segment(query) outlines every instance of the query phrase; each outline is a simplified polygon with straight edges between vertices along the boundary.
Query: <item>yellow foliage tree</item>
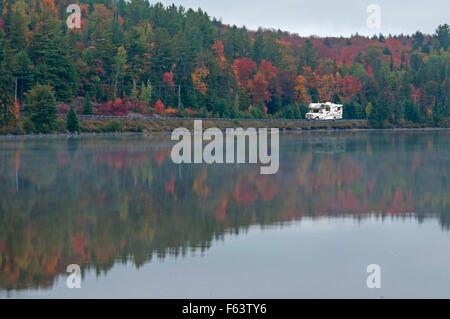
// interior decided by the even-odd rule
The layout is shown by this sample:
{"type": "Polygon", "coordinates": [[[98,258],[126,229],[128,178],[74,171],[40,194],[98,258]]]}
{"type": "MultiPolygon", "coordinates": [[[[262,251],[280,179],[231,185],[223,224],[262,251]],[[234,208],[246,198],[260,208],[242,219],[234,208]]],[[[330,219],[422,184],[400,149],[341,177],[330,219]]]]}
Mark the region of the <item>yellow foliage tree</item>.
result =
{"type": "Polygon", "coordinates": [[[308,98],[307,93],[306,83],[306,79],[304,76],[300,75],[296,78],[296,83],[295,90],[297,94],[300,101],[304,103],[307,103],[308,98]]]}
{"type": "Polygon", "coordinates": [[[195,69],[191,76],[196,90],[198,90],[201,94],[205,95],[207,90],[207,86],[205,82],[204,83],[205,78],[209,75],[209,70],[204,66],[195,69]]]}
{"type": "Polygon", "coordinates": [[[334,96],[335,90],[336,82],[333,75],[331,74],[326,74],[321,77],[317,87],[318,94],[319,96],[319,100],[323,102],[331,101],[333,94],[334,96]]]}

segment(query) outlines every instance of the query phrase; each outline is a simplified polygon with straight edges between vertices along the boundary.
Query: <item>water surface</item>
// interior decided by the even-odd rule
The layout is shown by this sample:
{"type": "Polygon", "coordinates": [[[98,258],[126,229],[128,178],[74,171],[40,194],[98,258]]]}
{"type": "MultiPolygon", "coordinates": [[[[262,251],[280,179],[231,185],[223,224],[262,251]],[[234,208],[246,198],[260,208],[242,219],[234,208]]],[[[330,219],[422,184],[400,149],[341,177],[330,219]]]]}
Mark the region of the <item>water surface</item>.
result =
{"type": "Polygon", "coordinates": [[[225,164],[215,165],[173,164],[170,158],[171,143],[168,136],[107,136],[8,138],[0,138],[0,297],[42,297],[231,298],[360,297],[364,298],[415,297],[450,297],[450,187],[450,130],[422,131],[317,132],[280,135],[280,169],[277,175],[259,175],[259,165],[225,164]],[[82,289],[68,289],[66,267],[73,263],[81,265],[83,273],[82,289]],[[381,267],[381,289],[367,289],[366,266],[378,263],[381,267]]]}

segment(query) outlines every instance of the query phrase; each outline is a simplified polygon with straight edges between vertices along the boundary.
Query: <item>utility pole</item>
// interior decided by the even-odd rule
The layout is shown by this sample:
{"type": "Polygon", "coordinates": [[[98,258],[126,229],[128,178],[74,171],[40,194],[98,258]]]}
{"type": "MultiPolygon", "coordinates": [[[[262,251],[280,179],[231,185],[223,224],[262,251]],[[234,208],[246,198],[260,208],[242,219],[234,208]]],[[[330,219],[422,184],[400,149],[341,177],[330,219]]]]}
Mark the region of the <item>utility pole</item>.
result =
{"type": "Polygon", "coordinates": [[[305,78],[305,84],[306,88],[307,100],[308,105],[311,104],[312,101],[310,96],[309,93],[308,78],[308,74],[306,71],[305,78]]]}
{"type": "Polygon", "coordinates": [[[16,76],[15,81],[15,104],[17,101],[17,89],[18,79],[16,76]]]}
{"type": "Polygon", "coordinates": [[[181,104],[181,85],[178,85],[178,110],[180,110],[181,104]]]}

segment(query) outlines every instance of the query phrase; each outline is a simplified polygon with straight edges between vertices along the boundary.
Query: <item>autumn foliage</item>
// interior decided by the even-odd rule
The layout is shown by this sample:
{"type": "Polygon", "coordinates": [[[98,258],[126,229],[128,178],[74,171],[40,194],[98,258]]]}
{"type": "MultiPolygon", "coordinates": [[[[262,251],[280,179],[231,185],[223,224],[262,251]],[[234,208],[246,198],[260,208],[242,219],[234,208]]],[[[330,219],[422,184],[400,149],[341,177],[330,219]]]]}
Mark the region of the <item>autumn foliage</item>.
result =
{"type": "MultiPolygon", "coordinates": [[[[309,102],[332,102],[344,104],[344,118],[367,119],[373,128],[412,122],[430,125],[441,125],[449,115],[450,106],[448,73],[449,57],[448,48],[449,28],[447,24],[438,26],[433,34],[424,34],[419,31],[411,35],[377,35],[367,37],[356,34],[349,37],[304,37],[288,32],[265,29],[250,31],[245,28],[225,25],[211,18],[203,11],[187,11],[144,1],[124,1],[119,5],[97,0],[80,3],[82,16],[80,29],[75,30],[65,27],[67,1],[46,0],[10,2],[3,0],[0,25],[3,34],[0,38],[0,103],[4,110],[10,110],[16,93],[20,108],[26,103],[25,96],[40,83],[51,87],[61,114],[66,114],[71,107],[80,114],[79,100],[90,97],[93,115],[126,115],[131,112],[151,115],[154,109],[157,113],[178,116],[190,115],[238,118],[303,118],[309,102]],[[164,105],[177,107],[166,111],[164,105]],[[17,79],[17,92],[12,90],[17,79]]],[[[8,113],[0,113],[0,124],[6,127],[8,113]]]]}
{"type": "Polygon", "coordinates": [[[165,106],[162,102],[161,100],[158,100],[155,105],[154,107],[156,112],[156,113],[160,115],[164,113],[165,107],[165,106]]]}
{"type": "Polygon", "coordinates": [[[173,79],[173,72],[171,71],[172,72],[168,72],[164,73],[163,78],[163,82],[168,84],[173,87],[175,85],[173,79]]]}
{"type": "Polygon", "coordinates": [[[130,99],[122,100],[121,98],[117,98],[113,101],[107,101],[109,102],[99,104],[97,108],[97,114],[113,115],[120,116],[126,116],[128,112],[132,105],[131,101],[128,100],[130,99]]]}
{"type": "Polygon", "coordinates": [[[241,59],[236,59],[234,62],[234,69],[239,85],[243,87],[247,87],[250,79],[253,74],[253,73],[257,68],[257,64],[253,60],[246,58],[239,58],[241,59]]]}
{"type": "Polygon", "coordinates": [[[205,95],[207,90],[207,86],[205,82],[206,77],[209,75],[209,70],[204,66],[195,69],[194,73],[192,75],[192,80],[197,91],[198,90],[201,94],[205,95]]]}

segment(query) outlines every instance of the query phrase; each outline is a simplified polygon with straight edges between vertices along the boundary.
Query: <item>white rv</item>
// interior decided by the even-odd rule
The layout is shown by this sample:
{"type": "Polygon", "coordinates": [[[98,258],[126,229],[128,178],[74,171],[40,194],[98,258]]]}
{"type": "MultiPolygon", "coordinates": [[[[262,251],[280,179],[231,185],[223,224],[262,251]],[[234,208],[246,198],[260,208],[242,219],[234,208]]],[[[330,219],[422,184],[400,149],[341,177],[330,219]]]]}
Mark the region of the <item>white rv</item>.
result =
{"type": "Polygon", "coordinates": [[[331,120],[342,119],[343,113],[343,105],[339,104],[335,104],[330,102],[324,103],[311,103],[309,106],[309,112],[305,116],[307,120],[313,119],[316,120],[331,120]]]}

